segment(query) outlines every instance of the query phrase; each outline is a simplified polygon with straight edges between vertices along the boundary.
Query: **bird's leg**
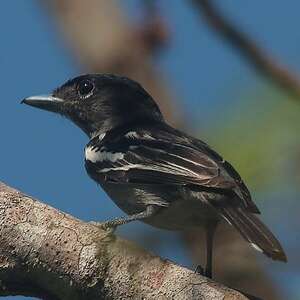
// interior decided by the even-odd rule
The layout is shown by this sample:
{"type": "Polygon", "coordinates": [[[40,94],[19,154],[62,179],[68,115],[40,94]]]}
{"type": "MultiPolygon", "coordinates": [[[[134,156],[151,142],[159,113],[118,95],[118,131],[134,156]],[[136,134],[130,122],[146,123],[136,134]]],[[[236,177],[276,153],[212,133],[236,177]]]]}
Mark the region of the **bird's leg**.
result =
{"type": "Polygon", "coordinates": [[[121,225],[126,224],[133,221],[140,220],[153,216],[157,211],[158,209],[158,207],[153,205],[148,205],[145,210],[139,213],[124,217],[119,218],[101,223],[97,222],[91,222],[95,225],[101,228],[106,230],[109,229],[114,229],[118,226],[121,225]]]}
{"type": "Polygon", "coordinates": [[[213,250],[213,240],[217,225],[217,223],[215,223],[207,225],[206,230],[206,261],[205,276],[211,278],[212,278],[212,268],[213,250]]]}

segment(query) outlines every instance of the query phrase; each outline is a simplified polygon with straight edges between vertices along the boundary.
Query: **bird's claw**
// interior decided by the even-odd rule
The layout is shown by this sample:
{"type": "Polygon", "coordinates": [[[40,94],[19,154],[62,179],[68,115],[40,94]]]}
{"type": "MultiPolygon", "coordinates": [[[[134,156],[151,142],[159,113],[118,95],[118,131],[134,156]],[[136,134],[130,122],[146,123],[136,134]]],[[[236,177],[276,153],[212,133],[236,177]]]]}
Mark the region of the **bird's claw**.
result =
{"type": "Polygon", "coordinates": [[[194,272],[197,274],[204,276],[205,274],[204,269],[201,265],[197,265],[197,267],[196,267],[194,272]]]}

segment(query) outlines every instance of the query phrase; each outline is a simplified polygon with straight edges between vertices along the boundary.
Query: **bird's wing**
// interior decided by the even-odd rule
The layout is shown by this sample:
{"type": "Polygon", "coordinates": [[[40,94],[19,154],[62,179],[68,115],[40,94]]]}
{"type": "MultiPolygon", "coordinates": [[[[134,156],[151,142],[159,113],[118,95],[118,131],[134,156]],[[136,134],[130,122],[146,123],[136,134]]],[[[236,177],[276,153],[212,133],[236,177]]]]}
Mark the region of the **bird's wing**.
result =
{"type": "Polygon", "coordinates": [[[191,185],[202,188],[212,190],[220,190],[218,192],[235,194],[240,200],[242,206],[253,212],[258,213],[258,209],[252,201],[249,192],[238,174],[229,163],[225,161],[215,152],[204,143],[168,127],[163,130],[145,131],[143,130],[131,131],[112,139],[107,139],[100,142],[96,138],[96,143],[92,141],[86,148],[86,167],[89,174],[93,177],[102,176],[107,181],[120,183],[186,185],[191,185]]]}

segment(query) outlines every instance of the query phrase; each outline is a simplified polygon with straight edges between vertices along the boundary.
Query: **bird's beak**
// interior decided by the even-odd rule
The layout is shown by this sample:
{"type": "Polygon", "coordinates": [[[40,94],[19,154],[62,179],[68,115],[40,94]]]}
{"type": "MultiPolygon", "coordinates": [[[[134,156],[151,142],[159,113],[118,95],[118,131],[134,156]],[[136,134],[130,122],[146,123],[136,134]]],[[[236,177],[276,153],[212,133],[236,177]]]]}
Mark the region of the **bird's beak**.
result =
{"type": "Polygon", "coordinates": [[[62,99],[55,97],[51,95],[40,95],[38,96],[34,96],[28,97],[22,100],[21,103],[24,103],[31,106],[39,108],[45,110],[53,112],[61,112],[62,105],[64,101],[62,99]]]}

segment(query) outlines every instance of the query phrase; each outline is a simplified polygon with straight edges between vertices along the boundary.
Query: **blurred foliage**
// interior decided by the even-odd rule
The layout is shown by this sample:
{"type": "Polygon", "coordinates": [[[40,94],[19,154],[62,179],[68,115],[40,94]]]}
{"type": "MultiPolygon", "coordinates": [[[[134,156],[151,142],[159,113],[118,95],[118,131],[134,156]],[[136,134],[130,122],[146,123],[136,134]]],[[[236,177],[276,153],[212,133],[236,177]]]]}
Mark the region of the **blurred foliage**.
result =
{"type": "Polygon", "coordinates": [[[279,188],[283,185],[296,183],[297,178],[299,183],[300,151],[300,102],[290,99],[285,95],[278,93],[278,91],[269,90],[267,91],[243,96],[239,102],[229,101],[230,107],[224,108],[216,118],[218,120],[214,128],[208,134],[210,144],[230,162],[234,165],[252,190],[262,191],[279,188]]]}

